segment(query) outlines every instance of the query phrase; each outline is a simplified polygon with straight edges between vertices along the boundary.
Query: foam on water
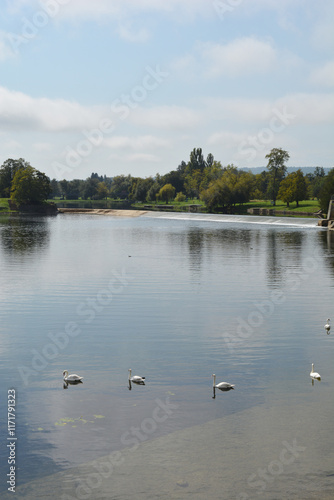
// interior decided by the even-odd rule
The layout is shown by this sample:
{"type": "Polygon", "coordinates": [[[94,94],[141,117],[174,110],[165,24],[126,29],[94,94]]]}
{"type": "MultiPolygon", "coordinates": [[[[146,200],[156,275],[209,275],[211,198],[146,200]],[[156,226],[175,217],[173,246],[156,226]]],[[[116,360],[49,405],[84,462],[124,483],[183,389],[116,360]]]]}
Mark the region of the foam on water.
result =
{"type": "Polygon", "coordinates": [[[237,215],[219,214],[190,213],[182,212],[176,213],[168,212],[149,212],[143,215],[144,217],[165,219],[174,220],[188,220],[220,223],[249,224],[280,226],[287,226],[301,228],[312,228],[321,229],[321,227],[317,225],[319,219],[313,218],[300,218],[257,216],[248,215],[242,216],[237,215]]]}

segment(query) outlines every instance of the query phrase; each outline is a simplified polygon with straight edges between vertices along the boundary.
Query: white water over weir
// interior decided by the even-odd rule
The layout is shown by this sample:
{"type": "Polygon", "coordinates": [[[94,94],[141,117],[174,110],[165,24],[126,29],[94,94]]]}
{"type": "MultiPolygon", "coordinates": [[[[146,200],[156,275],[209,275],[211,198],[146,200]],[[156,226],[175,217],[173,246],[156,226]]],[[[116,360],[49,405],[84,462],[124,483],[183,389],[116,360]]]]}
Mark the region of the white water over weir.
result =
{"type": "Polygon", "coordinates": [[[171,220],[183,220],[220,223],[241,224],[251,224],[277,226],[286,226],[300,228],[321,229],[318,225],[319,219],[315,218],[281,217],[261,216],[244,215],[244,216],[237,215],[219,214],[190,213],[184,212],[179,213],[150,211],[142,215],[142,217],[166,219],[171,220]]]}

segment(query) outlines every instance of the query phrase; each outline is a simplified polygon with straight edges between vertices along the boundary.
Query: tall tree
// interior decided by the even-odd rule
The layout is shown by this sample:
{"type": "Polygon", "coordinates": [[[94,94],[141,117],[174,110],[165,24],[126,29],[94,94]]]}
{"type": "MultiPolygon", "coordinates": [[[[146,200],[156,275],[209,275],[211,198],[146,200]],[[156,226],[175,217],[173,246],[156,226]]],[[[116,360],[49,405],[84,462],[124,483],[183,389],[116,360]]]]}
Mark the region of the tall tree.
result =
{"type": "Polygon", "coordinates": [[[276,205],[276,201],[277,195],[279,188],[280,183],[285,176],[287,169],[285,163],[289,160],[290,156],[288,152],[280,148],[273,148],[270,153],[265,156],[268,160],[267,167],[271,175],[271,176],[268,188],[269,193],[273,201],[273,205],[276,205]]]}
{"type": "Polygon", "coordinates": [[[278,198],[283,201],[286,202],[288,207],[290,202],[295,201],[298,208],[299,202],[303,200],[308,199],[308,191],[309,181],[304,175],[301,169],[298,170],[289,174],[281,181],[278,193],[278,198]]]}
{"type": "Polygon", "coordinates": [[[161,188],[159,192],[158,197],[163,200],[168,204],[169,200],[173,199],[175,195],[175,187],[170,184],[166,184],[161,188]]]}
{"type": "Polygon", "coordinates": [[[201,198],[205,203],[210,211],[213,211],[218,208],[228,209],[237,203],[244,203],[249,201],[254,182],[254,177],[252,173],[248,172],[239,171],[233,166],[228,166],[220,178],[210,183],[208,188],[201,192],[201,198]]]}
{"type": "Polygon", "coordinates": [[[334,168],[328,172],[327,176],[326,176],[319,195],[320,202],[320,206],[323,212],[327,213],[327,212],[331,198],[334,194],[334,168]]]}
{"type": "Polygon", "coordinates": [[[13,179],[15,175],[18,170],[27,168],[31,164],[22,158],[16,160],[12,159],[8,159],[4,162],[0,168],[0,197],[10,197],[10,193],[13,179]]]}
{"type": "Polygon", "coordinates": [[[119,198],[122,199],[128,199],[131,191],[132,183],[132,179],[131,175],[126,176],[122,175],[121,175],[113,177],[113,178],[110,191],[111,197],[115,199],[119,198]]]}
{"type": "Polygon", "coordinates": [[[104,182],[99,182],[97,185],[97,192],[95,196],[98,199],[107,199],[109,192],[108,188],[104,182]]]}
{"type": "Polygon", "coordinates": [[[30,166],[28,166],[17,171],[12,182],[11,193],[11,199],[19,206],[22,204],[40,204],[46,201],[51,191],[50,179],[43,173],[30,166]]]}
{"type": "Polygon", "coordinates": [[[206,163],[201,148],[194,148],[190,154],[190,159],[187,165],[187,173],[191,173],[197,170],[201,171],[202,173],[206,166],[206,163]]]}

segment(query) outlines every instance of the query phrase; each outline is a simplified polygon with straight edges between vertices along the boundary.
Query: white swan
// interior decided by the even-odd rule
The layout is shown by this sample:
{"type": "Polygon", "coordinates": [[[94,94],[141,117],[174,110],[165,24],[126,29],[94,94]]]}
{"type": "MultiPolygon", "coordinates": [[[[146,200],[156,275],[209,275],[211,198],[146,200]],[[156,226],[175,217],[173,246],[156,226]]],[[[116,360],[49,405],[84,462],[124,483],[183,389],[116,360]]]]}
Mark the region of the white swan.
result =
{"type": "Polygon", "coordinates": [[[312,362],[312,368],[310,374],[310,375],[312,378],[313,379],[321,380],[321,377],[319,373],[315,372],[314,371],[314,365],[312,362]]]}
{"type": "Polygon", "coordinates": [[[132,371],[133,370],[129,369],[129,381],[137,384],[144,385],[145,385],[145,377],[137,376],[138,375],[131,376],[132,371]]]}
{"type": "Polygon", "coordinates": [[[214,374],[212,375],[213,379],[213,387],[216,388],[217,388],[223,391],[228,391],[232,389],[234,389],[234,385],[231,384],[226,382],[220,382],[220,383],[216,385],[216,375],[214,374]]]}
{"type": "Polygon", "coordinates": [[[330,321],[330,320],[328,317],[327,322],[324,326],[324,327],[326,330],[328,334],[331,328],[330,321]]]}
{"type": "Polygon", "coordinates": [[[69,375],[67,370],[64,370],[63,373],[64,381],[68,383],[77,383],[82,381],[83,379],[83,377],[76,375],[78,374],[73,374],[69,375]]]}

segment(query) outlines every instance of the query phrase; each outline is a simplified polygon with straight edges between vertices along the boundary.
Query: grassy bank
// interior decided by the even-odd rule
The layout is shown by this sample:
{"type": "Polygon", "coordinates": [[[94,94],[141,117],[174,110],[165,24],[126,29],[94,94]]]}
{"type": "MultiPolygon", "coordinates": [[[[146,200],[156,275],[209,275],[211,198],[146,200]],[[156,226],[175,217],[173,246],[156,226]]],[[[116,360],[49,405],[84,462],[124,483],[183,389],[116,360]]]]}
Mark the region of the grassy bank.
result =
{"type": "Polygon", "coordinates": [[[320,208],[318,200],[310,200],[300,201],[298,208],[295,203],[290,203],[289,207],[283,202],[279,200],[277,201],[275,206],[272,205],[271,201],[254,200],[239,207],[245,211],[242,213],[247,213],[247,208],[260,208],[275,209],[275,211],[285,211],[294,212],[298,217],[298,213],[303,212],[308,212],[312,217],[314,213],[319,212],[320,208]]]}
{"type": "Polygon", "coordinates": [[[11,211],[9,207],[8,200],[7,198],[0,198],[0,213],[2,212],[6,212],[11,211]]]}

